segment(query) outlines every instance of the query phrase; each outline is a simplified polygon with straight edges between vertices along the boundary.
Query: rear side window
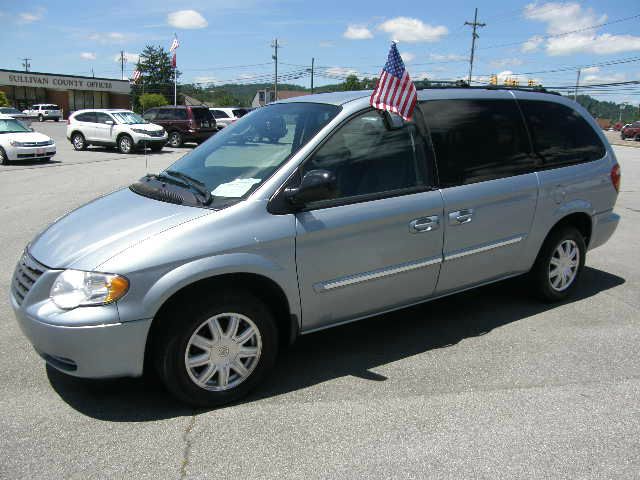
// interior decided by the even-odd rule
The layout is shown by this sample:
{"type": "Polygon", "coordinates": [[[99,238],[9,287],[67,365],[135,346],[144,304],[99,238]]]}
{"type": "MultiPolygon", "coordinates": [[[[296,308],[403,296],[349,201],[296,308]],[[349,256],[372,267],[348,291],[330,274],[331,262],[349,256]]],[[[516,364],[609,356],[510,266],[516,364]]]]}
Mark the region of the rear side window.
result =
{"type": "Polygon", "coordinates": [[[211,112],[208,108],[192,108],[192,113],[194,118],[198,121],[206,120],[210,120],[214,117],[213,116],[211,112]]]}
{"type": "Polygon", "coordinates": [[[427,101],[420,104],[423,111],[425,120],[429,128],[436,157],[440,184],[445,187],[467,184],[532,172],[535,168],[535,160],[530,151],[530,144],[516,103],[512,100],[478,100],[456,99],[427,101]]]}
{"type": "Polygon", "coordinates": [[[96,117],[94,112],[85,112],[87,113],[82,113],[75,116],[74,120],[81,122],[87,122],[96,123],[96,117]]]}
{"type": "MultiPolygon", "coordinates": [[[[156,119],[157,120],[172,120],[176,119],[176,117],[174,109],[160,109],[157,114],[156,119]]],[[[185,120],[186,118],[186,111],[184,110],[180,110],[185,113],[184,118],[185,120]]]]}
{"type": "Polygon", "coordinates": [[[552,166],[592,161],[602,158],[606,152],[605,148],[596,132],[578,112],[562,104],[530,100],[519,101],[531,135],[535,151],[541,156],[545,165],[552,166]]]}
{"type": "Polygon", "coordinates": [[[158,110],[150,110],[146,112],[145,112],[143,116],[144,119],[147,120],[155,120],[158,112],[156,111],[158,110]]]}
{"type": "Polygon", "coordinates": [[[218,110],[212,110],[211,112],[216,119],[225,118],[229,118],[229,116],[224,111],[218,110]]]}

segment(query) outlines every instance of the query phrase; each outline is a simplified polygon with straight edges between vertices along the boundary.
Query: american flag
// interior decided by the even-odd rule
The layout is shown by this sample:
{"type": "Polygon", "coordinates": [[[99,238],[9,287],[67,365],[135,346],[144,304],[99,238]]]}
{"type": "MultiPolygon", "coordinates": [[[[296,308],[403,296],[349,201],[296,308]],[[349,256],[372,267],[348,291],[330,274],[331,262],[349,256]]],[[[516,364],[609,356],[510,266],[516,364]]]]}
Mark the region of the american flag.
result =
{"type": "Polygon", "coordinates": [[[176,35],[174,38],[169,51],[172,52],[178,48],[180,46],[176,35]]]}
{"type": "Polygon", "coordinates": [[[133,83],[137,83],[137,82],[142,76],[142,72],[136,69],[133,73],[132,78],[133,83]]]}
{"type": "Polygon", "coordinates": [[[417,91],[406,69],[398,51],[395,43],[392,43],[387,60],[373,93],[370,98],[370,105],[377,109],[390,111],[398,114],[406,120],[411,118],[417,99],[417,91]]]}

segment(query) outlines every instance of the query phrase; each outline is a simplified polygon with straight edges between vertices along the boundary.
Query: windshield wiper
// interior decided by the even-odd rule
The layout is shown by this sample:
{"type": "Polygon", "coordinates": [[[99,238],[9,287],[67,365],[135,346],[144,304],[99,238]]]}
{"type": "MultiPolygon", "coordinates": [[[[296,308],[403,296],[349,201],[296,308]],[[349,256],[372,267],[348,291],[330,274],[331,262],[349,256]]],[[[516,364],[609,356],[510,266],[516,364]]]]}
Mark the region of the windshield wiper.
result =
{"type": "Polygon", "coordinates": [[[211,194],[207,189],[204,183],[184,173],[173,170],[166,170],[162,172],[184,181],[189,187],[199,193],[203,198],[203,204],[208,205],[212,202],[213,198],[211,194]]]}

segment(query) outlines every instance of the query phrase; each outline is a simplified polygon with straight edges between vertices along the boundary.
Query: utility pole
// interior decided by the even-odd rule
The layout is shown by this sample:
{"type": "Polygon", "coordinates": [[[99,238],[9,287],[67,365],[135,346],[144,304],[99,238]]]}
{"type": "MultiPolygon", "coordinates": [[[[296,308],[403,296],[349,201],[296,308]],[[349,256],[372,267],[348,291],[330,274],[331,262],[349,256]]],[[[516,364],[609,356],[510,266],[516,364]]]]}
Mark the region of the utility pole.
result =
{"type": "Polygon", "coordinates": [[[315,93],[314,92],[314,59],[312,56],[311,69],[311,94],[315,93]]]}
{"type": "Polygon", "coordinates": [[[94,68],[92,67],[91,69],[92,77],[95,78],[94,68]]]}
{"type": "Polygon", "coordinates": [[[126,61],[124,54],[124,51],[121,50],[120,54],[121,72],[121,79],[124,80],[124,64],[126,61]]]}
{"type": "Polygon", "coordinates": [[[484,27],[487,25],[484,23],[479,23],[477,20],[478,9],[475,8],[474,22],[465,22],[464,26],[465,25],[472,26],[472,40],[470,60],[470,67],[468,79],[468,84],[471,85],[472,74],[474,58],[475,48],[475,40],[480,37],[476,32],[477,27],[484,27]]]}
{"type": "MultiPolygon", "coordinates": [[[[274,97],[275,95],[274,101],[278,100],[277,92],[278,80],[278,49],[279,47],[278,40],[277,37],[271,45],[274,49],[274,55],[272,55],[272,59],[274,60],[275,69],[274,86],[274,97]]],[[[268,104],[268,99],[266,99],[266,100],[268,104]]]]}
{"type": "Polygon", "coordinates": [[[576,88],[575,86],[574,97],[574,101],[577,101],[577,97],[579,86],[581,71],[581,69],[578,69],[577,71],[576,88]]]}
{"type": "Polygon", "coordinates": [[[29,62],[32,59],[30,58],[23,58],[22,66],[24,67],[25,71],[25,72],[29,72],[29,70],[31,66],[29,62]]]}

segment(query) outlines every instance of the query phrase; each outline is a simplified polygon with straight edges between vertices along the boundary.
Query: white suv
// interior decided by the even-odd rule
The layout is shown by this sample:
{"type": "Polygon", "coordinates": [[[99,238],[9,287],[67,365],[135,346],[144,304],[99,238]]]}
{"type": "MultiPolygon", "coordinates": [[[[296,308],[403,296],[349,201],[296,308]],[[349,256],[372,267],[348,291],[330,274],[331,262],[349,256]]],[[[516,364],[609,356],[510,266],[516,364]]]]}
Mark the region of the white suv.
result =
{"type": "Polygon", "coordinates": [[[229,125],[247,113],[249,109],[241,107],[211,107],[210,110],[216,120],[216,123],[219,130],[229,125]]]}
{"type": "Polygon", "coordinates": [[[59,106],[54,104],[35,104],[29,109],[23,111],[25,114],[37,117],[40,122],[42,122],[49,119],[53,119],[54,121],[58,122],[62,116],[61,110],[59,106]]]}
{"type": "Polygon", "coordinates": [[[80,110],[72,114],[68,119],[67,136],[76,150],[85,150],[89,145],[106,146],[116,146],[121,153],[130,153],[138,147],[149,147],[154,151],[160,151],[167,142],[167,133],[163,127],[148,122],[137,114],[129,110],[119,109],[92,109],[90,110],[80,110]]]}

